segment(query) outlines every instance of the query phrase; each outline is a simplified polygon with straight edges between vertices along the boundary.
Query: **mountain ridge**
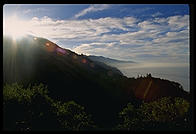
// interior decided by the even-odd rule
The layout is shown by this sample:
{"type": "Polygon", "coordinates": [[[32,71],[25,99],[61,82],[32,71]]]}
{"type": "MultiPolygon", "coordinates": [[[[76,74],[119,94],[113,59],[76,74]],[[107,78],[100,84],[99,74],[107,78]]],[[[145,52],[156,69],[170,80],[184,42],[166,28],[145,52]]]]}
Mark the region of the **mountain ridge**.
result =
{"type": "Polygon", "coordinates": [[[103,62],[106,63],[104,62],[109,63],[137,63],[133,61],[131,61],[119,60],[115,59],[102,56],[89,55],[88,58],[93,59],[91,60],[103,62]]]}
{"type": "Polygon", "coordinates": [[[133,61],[129,61],[119,60],[115,59],[102,56],[89,55],[88,58],[94,61],[101,62],[111,66],[115,66],[116,64],[131,63],[137,63],[133,61]]]}
{"type": "Polygon", "coordinates": [[[174,84],[174,82],[160,80],[157,78],[150,77],[140,78],[129,78],[123,75],[115,69],[103,63],[93,61],[84,55],[80,55],[67,49],[61,48],[56,44],[46,39],[37,37],[26,37],[22,39],[14,41],[10,38],[4,36],[3,43],[3,83],[10,83],[17,82],[26,85],[30,83],[42,83],[48,86],[50,96],[58,100],[68,101],[73,100],[86,107],[88,111],[93,114],[96,119],[95,120],[99,125],[108,127],[112,126],[115,122],[113,118],[118,111],[126,104],[129,102],[137,103],[142,100],[151,101],[151,100],[165,96],[181,96],[185,98],[188,98],[186,93],[184,93],[178,84],[174,84]],[[150,80],[153,80],[152,85],[147,94],[146,88],[150,80]],[[169,88],[166,91],[165,88],[169,88]]]}
{"type": "MultiPolygon", "coordinates": [[[[17,41],[14,43],[12,39],[4,37],[3,48],[3,61],[4,83],[10,83],[17,82],[27,86],[30,83],[42,83],[48,86],[50,96],[58,100],[68,101],[73,100],[84,106],[96,117],[96,121],[101,124],[103,120],[107,124],[106,126],[110,125],[111,120],[115,113],[119,109],[121,104],[128,101],[128,97],[122,88],[120,84],[120,78],[122,82],[126,77],[118,73],[112,71],[112,70],[108,65],[102,66],[92,61],[86,57],[75,53],[70,51],[71,50],[62,49],[52,42],[48,40],[41,38],[36,37],[36,38],[27,37],[17,41]],[[103,119],[102,116],[104,113],[109,119],[103,119]],[[109,104],[110,108],[105,112],[109,104]]],[[[131,100],[135,98],[130,97],[131,100]]]]}

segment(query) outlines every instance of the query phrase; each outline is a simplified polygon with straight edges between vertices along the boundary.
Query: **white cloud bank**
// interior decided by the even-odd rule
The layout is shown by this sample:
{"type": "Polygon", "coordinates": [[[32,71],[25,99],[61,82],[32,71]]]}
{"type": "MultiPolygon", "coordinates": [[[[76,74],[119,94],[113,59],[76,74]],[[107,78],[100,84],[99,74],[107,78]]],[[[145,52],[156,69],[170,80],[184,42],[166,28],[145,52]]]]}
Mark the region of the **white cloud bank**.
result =
{"type": "MultiPolygon", "coordinates": [[[[177,63],[189,63],[189,15],[177,16],[172,16],[165,18],[160,18],[156,17],[152,19],[141,20],[135,17],[113,18],[109,17],[96,19],[70,20],[55,20],[46,16],[42,18],[33,17],[28,23],[29,25],[29,30],[33,35],[44,37],[52,40],[64,42],[65,47],[67,42],[72,42],[73,47],[72,50],[78,53],[101,55],[118,59],[130,60],[139,61],[145,61],[177,63]]],[[[106,8],[102,4],[102,7],[96,8],[93,6],[91,6],[80,13],[76,15],[77,18],[89,12],[94,11],[102,10],[106,8]]]]}

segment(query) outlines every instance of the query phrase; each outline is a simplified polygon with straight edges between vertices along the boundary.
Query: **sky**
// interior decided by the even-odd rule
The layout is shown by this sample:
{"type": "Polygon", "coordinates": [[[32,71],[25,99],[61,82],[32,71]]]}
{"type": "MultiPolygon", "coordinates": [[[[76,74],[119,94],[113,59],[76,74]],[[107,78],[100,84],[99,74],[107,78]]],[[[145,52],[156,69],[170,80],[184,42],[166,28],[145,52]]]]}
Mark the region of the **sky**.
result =
{"type": "Polygon", "coordinates": [[[12,28],[18,28],[36,36],[43,37],[48,39],[56,43],[60,46],[71,50],[80,54],[93,55],[98,55],[121,60],[126,60],[138,62],[159,63],[182,65],[186,65],[189,64],[189,57],[190,53],[189,42],[189,6],[185,4],[174,4],[168,5],[160,4],[137,4],[92,4],[67,4],[63,5],[53,4],[41,4],[43,5],[36,4],[32,5],[26,4],[6,4],[3,8],[3,13],[4,25],[8,25],[11,21],[4,21],[14,17],[15,15],[15,22],[20,19],[21,28],[19,24],[12,28]]]}

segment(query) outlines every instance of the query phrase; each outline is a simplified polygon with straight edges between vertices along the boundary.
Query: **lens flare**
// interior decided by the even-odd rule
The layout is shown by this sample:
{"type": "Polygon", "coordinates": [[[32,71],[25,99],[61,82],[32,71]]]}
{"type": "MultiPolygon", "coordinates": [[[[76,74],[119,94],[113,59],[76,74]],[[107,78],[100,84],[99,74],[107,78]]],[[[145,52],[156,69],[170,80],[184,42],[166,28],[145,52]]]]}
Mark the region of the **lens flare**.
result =
{"type": "Polygon", "coordinates": [[[26,35],[28,33],[28,29],[29,27],[28,23],[20,19],[16,16],[14,16],[10,17],[4,18],[3,23],[3,33],[4,35],[8,35],[15,39],[26,35]]]}

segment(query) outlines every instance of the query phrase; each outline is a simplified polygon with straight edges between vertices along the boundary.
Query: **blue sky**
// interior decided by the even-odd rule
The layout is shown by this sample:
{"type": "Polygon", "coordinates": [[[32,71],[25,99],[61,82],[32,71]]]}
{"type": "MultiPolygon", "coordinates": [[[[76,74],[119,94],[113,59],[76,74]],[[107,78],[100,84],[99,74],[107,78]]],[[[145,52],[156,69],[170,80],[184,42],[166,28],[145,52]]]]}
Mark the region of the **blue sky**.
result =
{"type": "Polygon", "coordinates": [[[110,5],[103,4],[99,5],[97,4],[93,5],[85,4],[78,5],[74,4],[58,5],[51,4],[35,5],[15,5],[8,4],[4,6],[3,11],[4,19],[8,18],[15,15],[19,19],[24,21],[29,26],[28,30],[31,34],[47,38],[53,41],[62,47],[70,49],[75,52],[90,55],[101,55],[112,58],[125,60],[129,60],[142,62],[165,63],[179,64],[177,63],[188,64],[189,62],[189,6],[181,4],[161,5],[156,4],[152,5],[148,4],[144,5],[140,4],[137,5],[133,4],[108,4],[110,5]]]}

